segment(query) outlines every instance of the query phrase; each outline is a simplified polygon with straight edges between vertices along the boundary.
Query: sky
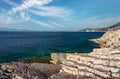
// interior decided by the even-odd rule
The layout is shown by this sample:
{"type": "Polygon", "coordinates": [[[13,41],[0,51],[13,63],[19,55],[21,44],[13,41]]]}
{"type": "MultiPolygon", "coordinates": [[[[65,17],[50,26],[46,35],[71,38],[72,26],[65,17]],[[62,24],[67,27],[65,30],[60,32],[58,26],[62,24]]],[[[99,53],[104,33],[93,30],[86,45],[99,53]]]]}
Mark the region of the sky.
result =
{"type": "Polygon", "coordinates": [[[119,10],[120,4],[120,0],[0,0],[0,30],[1,28],[14,29],[32,31],[78,31],[85,28],[100,28],[109,26],[114,24],[118,22],[120,22],[120,8],[119,10]]]}

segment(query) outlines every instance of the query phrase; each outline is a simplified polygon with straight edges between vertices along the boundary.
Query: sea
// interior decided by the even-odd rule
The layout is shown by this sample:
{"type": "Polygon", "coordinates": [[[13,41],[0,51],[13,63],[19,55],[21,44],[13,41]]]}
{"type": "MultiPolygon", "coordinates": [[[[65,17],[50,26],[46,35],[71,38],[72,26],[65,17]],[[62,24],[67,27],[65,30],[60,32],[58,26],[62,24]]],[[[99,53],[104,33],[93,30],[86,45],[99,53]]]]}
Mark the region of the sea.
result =
{"type": "Polygon", "coordinates": [[[98,38],[102,36],[105,33],[101,32],[0,32],[0,63],[7,62],[21,61],[34,60],[35,60],[39,61],[44,60],[42,61],[51,59],[50,58],[51,53],[83,53],[87,53],[91,52],[94,48],[98,48],[100,47],[96,44],[88,40],[91,39],[98,38]]]}

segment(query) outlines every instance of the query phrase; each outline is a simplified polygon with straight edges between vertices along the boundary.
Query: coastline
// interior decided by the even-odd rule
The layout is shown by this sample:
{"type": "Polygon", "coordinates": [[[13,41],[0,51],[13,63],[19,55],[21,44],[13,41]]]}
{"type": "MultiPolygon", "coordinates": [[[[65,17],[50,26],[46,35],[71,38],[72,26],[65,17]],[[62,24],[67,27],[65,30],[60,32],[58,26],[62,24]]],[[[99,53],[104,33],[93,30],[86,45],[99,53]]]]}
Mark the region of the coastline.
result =
{"type": "MultiPolygon", "coordinates": [[[[120,59],[120,30],[119,29],[115,30],[111,30],[105,33],[101,38],[89,40],[92,41],[100,45],[100,48],[93,49],[93,51],[91,53],[87,54],[82,54],[84,53],[80,54],[79,53],[71,54],[66,54],[66,57],[62,63],[63,66],[62,67],[59,73],[59,74],[62,73],[68,73],[73,75],[77,77],[78,79],[81,75],[82,76],[92,77],[89,79],[119,79],[120,77],[120,72],[119,74],[120,68],[120,61],[119,63],[120,59]]],[[[55,76],[57,76],[56,74],[55,76]]]]}
{"type": "Polygon", "coordinates": [[[60,66],[51,64],[35,63],[36,62],[32,63],[28,63],[18,62],[13,62],[11,63],[6,63],[0,64],[0,78],[3,79],[48,79],[51,75],[56,74],[59,72],[60,68],[60,66]]]}
{"type": "Polygon", "coordinates": [[[78,78],[83,79],[118,79],[120,78],[119,74],[120,68],[120,49],[118,49],[119,45],[118,48],[117,46],[120,41],[119,42],[120,36],[120,30],[116,30],[118,31],[110,31],[105,33],[101,38],[89,40],[96,43],[101,46],[100,47],[100,48],[93,49],[93,51],[89,53],[53,53],[51,56],[51,61],[48,61],[51,63],[38,63],[34,61],[23,62],[5,63],[0,64],[0,71],[6,75],[4,75],[0,74],[1,75],[0,77],[8,77],[16,79],[27,79],[27,77],[31,77],[31,79],[35,79],[33,78],[40,79],[74,79],[78,78]],[[113,40],[108,42],[109,43],[104,44],[106,40],[107,41],[109,41],[106,39],[113,39],[113,40]],[[114,42],[114,46],[113,47],[113,44],[110,42],[114,42]],[[115,40],[114,41],[114,36],[115,36],[115,40]],[[21,76],[20,73],[23,73],[21,76]],[[117,33],[117,37],[116,39],[116,35],[117,33]],[[116,48],[112,48],[115,47],[117,47],[116,48]],[[35,74],[37,76],[34,76],[35,74]],[[16,72],[13,71],[15,70],[16,72]],[[12,71],[11,69],[12,67],[12,71]],[[32,69],[32,73],[31,71],[32,69]],[[28,73],[29,71],[29,75],[28,73]],[[110,36],[111,35],[113,36],[110,36]],[[33,74],[34,72],[34,75],[33,74]]]}
{"type": "Polygon", "coordinates": [[[1,35],[4,35],[0,38],[4,40],[3,41],[0,45],[0,62],[8,62],[31,59],[36,59],[34,60],[41,59],[49,59],[50,57],[50,53],[53,52],[57,52],[55,53],[61,52],[59,53],[66,52],[70,53],[79,52],[88,52],[88,53],[92,51],[93,49],[94,48],[98,46],[93,43],[88,41],[88,39],[97,38],[104,34],[102,33],[82,33],[78,32],[72,33],[74,32],[64,33],[65,32],[59,33],[42,33],[38,32],[34,33],[23,33],[19,32],[16,36],[16,32],[10,33],[3,32],[1,35]],[[9,56],[9,61],[8,58],[8,54],[9,56]],[[10,35],[9,36],[9,37],[6,36],[10,35]],[[6,39],[4,37],[5,35],[6,39]],[[14,39],[13,37],[14,34],[14,39]],[[14,43],[12,43],[13,41],[14,43]],[[14,41],[15,39],[15,42],[14,41]],[[5,58],[2,58],[3,57],[5,58]]]}
{"type": "Polygon", "coordinates": [[[99,38],[95,39],[90,39],[89,41],[96,43],[99,47],[99,48],[103,48],[102,47],[99,41],[99,38]]]}

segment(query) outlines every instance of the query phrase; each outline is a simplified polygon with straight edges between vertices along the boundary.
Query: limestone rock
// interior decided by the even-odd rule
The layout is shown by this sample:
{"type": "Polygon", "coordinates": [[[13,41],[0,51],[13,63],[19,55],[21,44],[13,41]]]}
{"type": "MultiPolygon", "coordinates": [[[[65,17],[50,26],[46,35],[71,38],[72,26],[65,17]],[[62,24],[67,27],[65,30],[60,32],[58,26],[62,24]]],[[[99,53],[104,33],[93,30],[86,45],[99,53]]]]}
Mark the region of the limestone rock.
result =
{"type": "Polygon", "coordinates": [[[99,54],[95,54],[94,53],[90,54],[67,54],[66,59],[63,63],[62,67],[60,71],[61,73],[65,73],[72,74],[72,75],[81,77],[82,76],[91,77],[93,79],[104,79],[113,78],[117,78],[119,79],[120,77],[120,54],[101,54],[103,53],[99,54]]]}
{"type": "Polygon", "coordinates": [[[50,64],[46,64],[32,63],[28,64],[24,63],[20,63],[16,62],[17,63],[5,63],[0,65],[0,79],[47,79],[52,75],[58,73],[60,68],[61,67],[50,64]]]}
{"type": "Polygon", "coordinates": [[[99,44],[101,46],[99,47],[105,48],[103,47],[108,48],[119,48],[120,46],[120,29],[116,30],[110,30],[104,34],[101,38],[91,40],[99,44]]]}

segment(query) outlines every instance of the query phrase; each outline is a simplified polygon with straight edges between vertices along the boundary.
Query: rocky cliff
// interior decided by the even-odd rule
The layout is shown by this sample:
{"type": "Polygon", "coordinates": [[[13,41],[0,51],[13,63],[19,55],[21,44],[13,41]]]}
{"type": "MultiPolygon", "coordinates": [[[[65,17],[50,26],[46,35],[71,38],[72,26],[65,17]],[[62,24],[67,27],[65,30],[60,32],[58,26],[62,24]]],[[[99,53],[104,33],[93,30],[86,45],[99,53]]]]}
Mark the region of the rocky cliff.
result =
{"type": "MultiPolygon", "coordinates": [[[[89,54],[66,54],[66,57],[63,62],[62,67],[59,73],[59,74],[63,74],[64,73],[73,75],[77,78],[75,79],[80,79],[81,75],[82,76],[84,77],[82,79],[112,79],[120,79],[120,30],[118,29],[112,29],[105,33],[102,37],[98,39],[94,39],[93,41],[97,43],[101,46],[101,48],[95,49],[89,54]]],[[[53,78],[60,79],[61,78],[57,78],[57,76],[58,75],[54,75],[53,78]]],[[[76,78],[72,78],[70,79],[74,79],[76,78]]],[[[68,79],[67,77],[66,79],[68,79]]]]}
{"type": "Polygon", "coordinates": [[[0,64],[0,79],[120,79],[120,30],[118,29],[112,29],[105,33],[101,38],[96,39],[92,40],[97,43],[101,46],[101,48],[95,49],[91,53],[87,54],[81,54],[77,53],[73,54],[64,54],[58,53],[60,54],[55,54],[55,53],[51,55],[51,62],[58,65],[48,64],[30,63],[29,64],[25,63],[8,63],[0,64]],[[61,70],[60,68],[59,66],[61,66],[61,70]],[[57,64],[62,64],[60,65],[57,64]]]}
{"type": "Polygon", "coordinates": [[[110,30],[104,34],[101,38],[91,40],[99,44],[101,46],[99,47],[106,48],[115,48],[119,49],[120,47],[120,29],[115,30],[114,29],[110,30]]]}
{"type": "Polygon", "coordinates": [[[74,75],[78,78],[82,76],[92,77],[90,78],[93,79],[101,79],[116,78],[120,78],[120,54],[67,54],[66,59],[63,63],[62,69],[61,69],[60,73],[68,73],[74,75]]]}

